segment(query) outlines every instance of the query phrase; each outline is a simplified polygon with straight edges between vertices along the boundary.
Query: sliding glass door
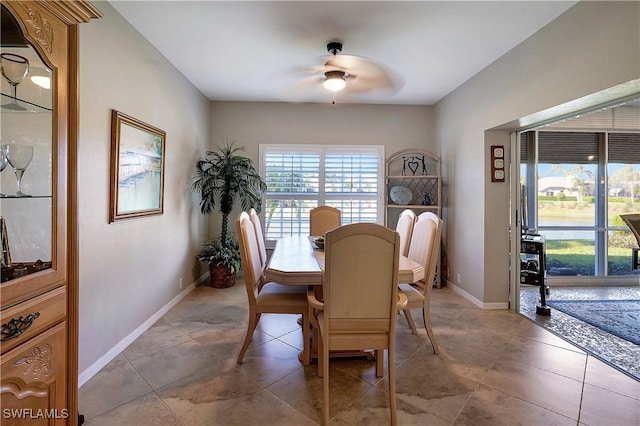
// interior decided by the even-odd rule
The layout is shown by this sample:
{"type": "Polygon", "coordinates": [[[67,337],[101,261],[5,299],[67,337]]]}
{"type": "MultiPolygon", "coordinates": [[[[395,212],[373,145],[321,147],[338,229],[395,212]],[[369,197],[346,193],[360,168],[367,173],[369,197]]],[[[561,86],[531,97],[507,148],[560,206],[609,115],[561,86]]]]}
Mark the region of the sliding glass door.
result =
{"type": "Polygon", "coordinates": [[[631,247],[637,244],[620,218],[619,214],[640,212],[640,136],[639,132],[575,131],[556,129],[524,132],[520,136],[521,180],[526,207],[525,231],[542,234],[546,236],[547,277],[572,277],[626,275],[634,273],[631,268],[631,247]]]}

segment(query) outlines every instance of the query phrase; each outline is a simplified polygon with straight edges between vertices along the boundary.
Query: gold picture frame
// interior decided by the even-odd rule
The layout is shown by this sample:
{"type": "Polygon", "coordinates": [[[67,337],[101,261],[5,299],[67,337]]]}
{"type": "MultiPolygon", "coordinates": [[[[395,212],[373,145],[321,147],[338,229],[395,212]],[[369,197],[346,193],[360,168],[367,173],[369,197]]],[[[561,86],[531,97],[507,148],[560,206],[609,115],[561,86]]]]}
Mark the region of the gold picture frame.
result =
{"type": "Polygon", "coordinates": [[[109,223],[146,216],[163,214],[164,193],[164,173],[166,132],[116,110],[112,110],[111,125],[111,178],[109,223]]]}

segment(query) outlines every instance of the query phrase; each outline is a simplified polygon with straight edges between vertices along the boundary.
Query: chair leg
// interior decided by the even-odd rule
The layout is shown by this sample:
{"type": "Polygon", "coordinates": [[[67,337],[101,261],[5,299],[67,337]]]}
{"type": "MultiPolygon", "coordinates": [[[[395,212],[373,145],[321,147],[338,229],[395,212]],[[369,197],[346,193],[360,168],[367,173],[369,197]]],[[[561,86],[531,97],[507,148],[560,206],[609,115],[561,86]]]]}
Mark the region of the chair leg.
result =
{"type": "Polygon", "coordinates": [[[248,347],[252,339],[253,332],[254,332],[260,317],[260,314],[251,314],[249,317],[249,321],[247,326],[247,330],[244,342],[237,359],[237,364],[241,364],[243,362],[243,358],[248,347]]]}
{"type": "Polygon", "coordinates": [[[322,351],[321,358],[322,363],[323,379],[323,425],[328,426],[329,422],[330,414],[329,409],[330,405],[329,392],[329,355],[328,344],[324,342],[323,343],[321,338],[322,351]]]}
{"type": "Polygon", "coordinates": [[[310,323],[309,312],[302,314],[302,319],[303,325],[302,323],[303,333],[303,357],[302,361],[305,366],[310,365],[310,350],[311,352],[310,343],[310,323]]]}
{"type": "Polygon", "coordinates": [[[438,354],[439,350],[431,324],[430,317],[430,315],[428,309],[423,308],[423,318],[425,325],[425,329],[426,331],[433,348],[434,352],[434,354],[438,354]]]}
{"type": "Polygon", "coordinates": [[[396,399],[396,394],[395,371],[395,354],[394,343],[390,342],[388,350],[388,360],[389,382],[390,411],[391,417],[391,426],[397,426],[396,399]]]}
{"type": "Polygon", "coordinates": [[[375,352],[376,364],[376,377],[380,378],[384,376],[384,351],[376,348],[375,352]]]}
{"type": "Polygon", "coordinates": [[[402,311],[411,329],[413,334],[417,334],[417,329],[414,321],[411,314],[411,310],[409,309],[405,309],[402,311]]]}

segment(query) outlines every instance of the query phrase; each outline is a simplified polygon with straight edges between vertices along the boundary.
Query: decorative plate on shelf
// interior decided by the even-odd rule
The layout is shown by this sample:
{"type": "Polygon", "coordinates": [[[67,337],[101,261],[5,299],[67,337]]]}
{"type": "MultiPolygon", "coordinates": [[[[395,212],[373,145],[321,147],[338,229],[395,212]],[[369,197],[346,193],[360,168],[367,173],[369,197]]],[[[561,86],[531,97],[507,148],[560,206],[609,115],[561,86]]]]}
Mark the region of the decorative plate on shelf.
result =
{"type": "Polygon", "coordinates": [[[410,189],[404,186],[400,185],[396,185],[391,188],[389,192],[389,196],[393,203],[400,205],[405,205],[410,203],[413,199],[413,195],[410,189]]]}

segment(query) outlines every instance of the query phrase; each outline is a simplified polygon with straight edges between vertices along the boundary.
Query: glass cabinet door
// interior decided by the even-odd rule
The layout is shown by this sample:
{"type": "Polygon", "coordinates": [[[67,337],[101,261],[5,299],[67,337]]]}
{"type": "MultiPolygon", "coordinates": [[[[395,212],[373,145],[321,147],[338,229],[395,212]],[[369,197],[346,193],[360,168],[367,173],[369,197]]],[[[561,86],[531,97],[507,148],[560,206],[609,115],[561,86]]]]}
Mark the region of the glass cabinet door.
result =
{"type": "Polygon", "coordinates": [[[53,225],[55,194],[56,153],[53,132],[53,121],[54,117],[52,100],[55,89],[55,74],[25,37],[8,10],[2,6],[2,37],[0,45],[1,74],[0,79],[0,167],[0,228],[2,236],[2,273],[1,280],[3,287],[9,282],[50,269],[54,258],[53,225]]]}

